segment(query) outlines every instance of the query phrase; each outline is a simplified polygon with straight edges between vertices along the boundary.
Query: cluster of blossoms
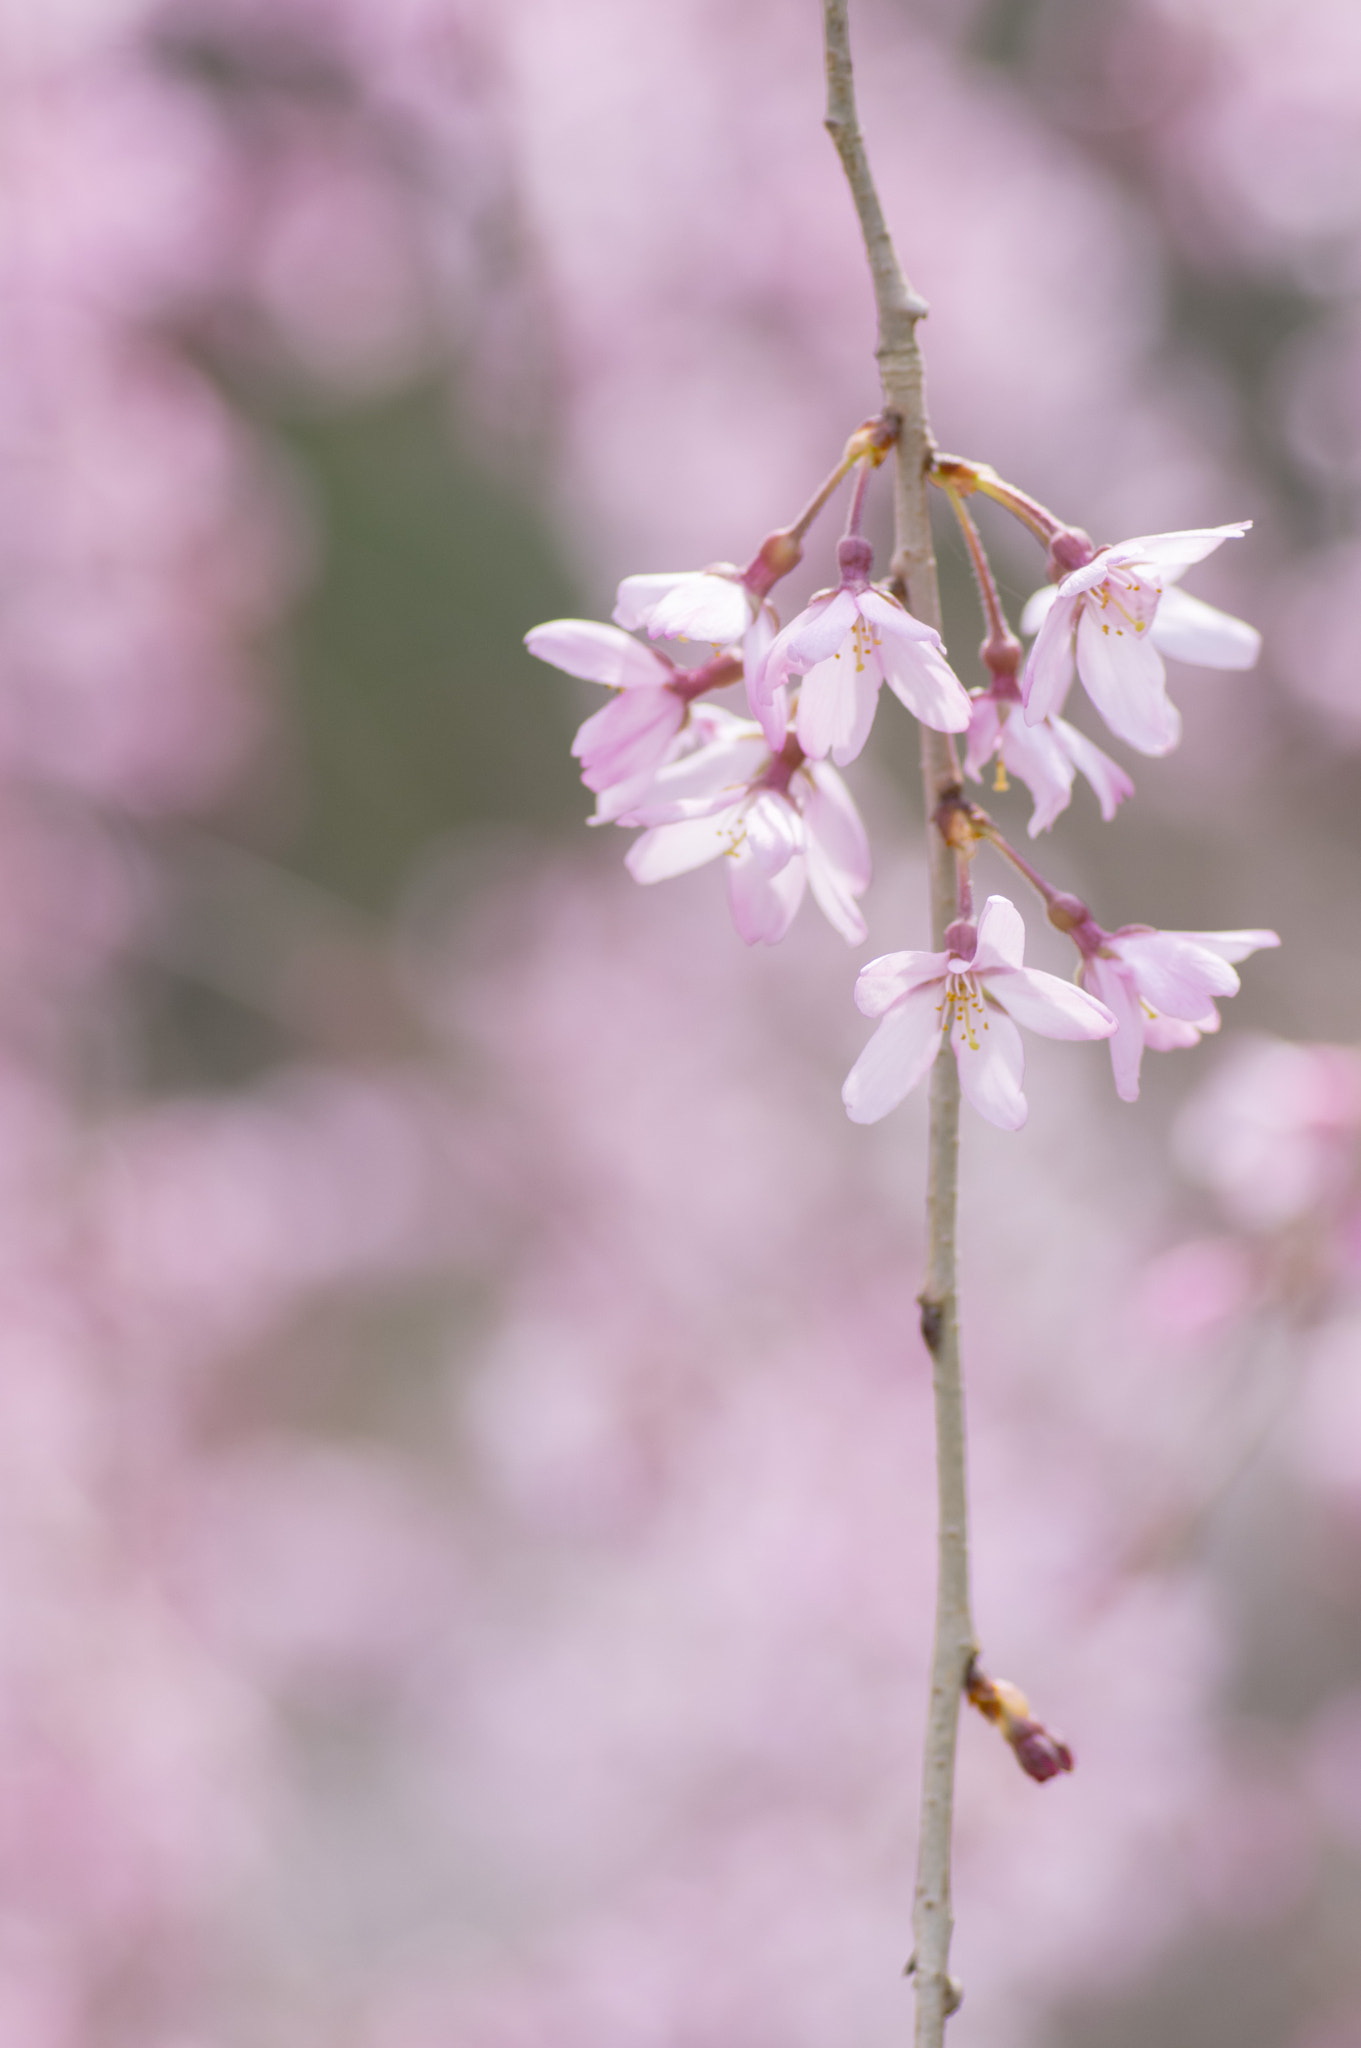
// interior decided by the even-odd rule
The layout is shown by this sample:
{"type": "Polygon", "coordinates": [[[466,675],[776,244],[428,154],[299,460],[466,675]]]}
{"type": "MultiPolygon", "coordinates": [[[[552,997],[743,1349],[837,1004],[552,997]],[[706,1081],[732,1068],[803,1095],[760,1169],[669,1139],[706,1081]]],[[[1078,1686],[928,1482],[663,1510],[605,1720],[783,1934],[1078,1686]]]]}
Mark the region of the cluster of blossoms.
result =
{"type": "MultiPolygon", "coordinates": [[[[1126,772],[1061,715],[1075,676],[1115,737],[1148,756],[1166,753],[1180,738],[1180,717],[1167,696],[1164,656],[1228,670],[1251,667],[1261,644],[1254,628],[1180,591],[1177,579],[1249,523],[1144,537],[1102,548],[983,466],[938,456],[931,475],[949,499],[969,551],[988,627],[980,652],[991,680],[970,693],[950,666],[940,634],[872,576],[873,551],[860,530],[867,485],[895,435],[888,415],[853,434],[840,463],[793,525],[770,535],[749,565],[626,577],[610,624],[564,619],[533,628],[525,642],[538,658],[617,693],[581,727],[573,747],[598,805],[592,822],[643,828],[625,863],[637,881],[652,884],[724,857],[734,923],[748,944],[783,939],[807,891],[848,944],[867,936],[859,903],[872,874],[866,829],[839,772],[863,752],[884,684],[922,724],[965,741],[961,775],[976,780],[994,757],[999,791],[1014,774],[1034,796],[1030,835],[1049,829],[1070,801],[1077,773],[1087,778],[1108,821],[1134,787],[1126,772]],[[1050,580],[1022,614],[1029,655],[1007,623],[981,539],[964,501],[979,490],[1003,504],[1046,545],[1050,580]],[[782,627],[769,592],[801,560],[803,536],[840,481],[857,472],[847,529],[837,549],[838,580],[782,627]],[[709,657],[687,667],[661,651],[658,639],[707,648],[709,657]],[[742,681],[749,717],[704,700],[742,681]]],[[[1081,900],[1052,888],[964,794],[961,780],[934,821],[960,855],[960,903],[943,951],[885,954],[861,970],[855,1000],[879,1024],[842,1093],[853,1121],[877,1121],[918,1085],[948,1036],[966,1097],[989,1122],[1013,1130],[1027,1120],[1020,1024],[1053,1038],[1109,1040],[1118,1095],[1136,1099],[1143,1050],[1189,1046],[1220,1025],[1216,1001],[1238,990],[1234,963],[1279,940],[1272,931],[1162,932],[1140,925],[1104,931],[1081,900]],[[1025,877],[1080,954],[1075,984],[1024,966],[1024,922],[1007,897],[992,895],[975,921],[968,862],[989,843],[1025,877]]]]}

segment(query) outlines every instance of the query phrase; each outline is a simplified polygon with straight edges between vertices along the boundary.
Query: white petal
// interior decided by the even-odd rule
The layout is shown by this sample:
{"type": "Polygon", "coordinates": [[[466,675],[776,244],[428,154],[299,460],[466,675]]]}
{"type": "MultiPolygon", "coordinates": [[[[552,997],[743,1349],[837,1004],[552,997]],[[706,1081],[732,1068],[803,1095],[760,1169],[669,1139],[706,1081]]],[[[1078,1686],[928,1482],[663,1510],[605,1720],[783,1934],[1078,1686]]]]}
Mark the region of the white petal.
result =
{"type": "Polygon", "coordinates": [[[1262,645],[1260,633],[1250,624],[1207,604],[1176,587],[1165,590],[1151,629],[1154,643],[1165,656],[1220,670],[1242,671],[1254,667],[1262,645]]]}
{"type": "Polygon", "coordinates": [[[630,848],[625,861],[628,870],[638,883],[652,884],[690,871],[731,850],[734,836],[731,811],[719,815],[659,825],[646,831],[630,848]]]}
{"type": "Polygon", "coordinates": [[[653,607],[647,628],[650,637],[674,637],[726,645],[743,639],[753,616],[753,602],[744,586],[732,578],[699,573],[674,587],[653,607]]]}
{"type": "Polygon", "coordinates": [[[973,965],[980,972],[996,968],[1019,969],[1023,965],[1025,938],[1024,923],[1020,913],[1009,899],[997,894],[988,897],[978,921],[978,934],[973,965]]]}
{"type": "Polygon", "coordinates": [[[874,1123],[898,1105],[926,1074],[938,1053],[942,1037],[939,989],[931,987],[918,989],[884,1015],[878,1027],[849,1074],[842,1090],[842,1100],[852,1121],[862,1124],[874,1123]]]}
{"type": "Polygon", "coordinates": [[[1044,1036],[1064,1040],[1102,1039],[1111,1037],[1117,1029],[1117,1020],[1105,1004],[1072,983],[1042,970],[1018,970],[990,972],[986,977],[986,991],[1018,1023],[1044,1036]]]}
{"type": "Polygon", "coordinates": [[[1024,1049],[1018,1029],[1003,1012],[984,1004],[981,1013],[971,1004],[963,1017],[957,1012],[950,1032],[958,1066],[962,1093],[976,1111],[995,1126],[1005,1130],[1017,1130],[1025,1123],[1029,1110],[1021,1087],[1024,1075],[1024,1049]]]}
{"type": "Polygon", "coordinates": [[[855,598],[849,591],[839,590],[828,598],[816,599],[785,628],[775,643],[787,652],[791,674],[801,673],[833,657],[854,628],[859,611],[855,598]]]}
{"type": "Polygon", "coordinates": [[[538,625],[525,635],[525,646],[536,657],[576,677],[623,689],[662,684],[675,675],[674,666],[660,653],[639,643],[617,627],[593,621],[565,619],[538,625]]]}
{"type": "Polygon", "coordinates": [[[860,593],[858,603],[861,614],[875,631],[877,636],[913,644],[928,644],[942,650],[944,643],[938,630],[922,621],[886,593],[871,588],[860,593]]]}
{"type": "Polygon", "coordinates": [[[1136,635],[1118,620],[1103,616],[1099,608],[1088,599],[1079,615],[1076,639],[1078,673],[1094,704],[1111,730],[1142,753],[1157,756],[1172,750],[1180,737],[1181,719],[1165,695],[1165,673],[1162,660],[1146,634],[1136,635]]]}
{"type": "Polygon", "coordinates": [[[790,859],[775,872],[763,869],[754,855],[749,841],[740,845],[728,865],[729,901],[737,931],[747,944],[776,944],[784,937],[803,898],[807,878],[804,859],[790,859]]]}
{"type": "Polygon", "coordinates": [[[623,579],[617,588],[617,599],[612,616],[618,626],[632,630],[645,629],[656,606],[675,586],[692,578],[696,571],[677,571],[633,575],[623,579]]]}

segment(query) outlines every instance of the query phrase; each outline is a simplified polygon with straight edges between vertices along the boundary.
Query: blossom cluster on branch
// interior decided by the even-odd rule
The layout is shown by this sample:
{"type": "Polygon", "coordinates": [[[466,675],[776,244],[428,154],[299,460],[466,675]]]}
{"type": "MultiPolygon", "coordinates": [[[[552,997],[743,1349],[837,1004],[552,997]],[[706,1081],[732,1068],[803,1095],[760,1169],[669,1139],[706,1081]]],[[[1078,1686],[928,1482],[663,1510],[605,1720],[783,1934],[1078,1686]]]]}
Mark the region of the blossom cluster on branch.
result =
{"type": "MultiPolygon", "coordinates": [[[[964,774],[976,781],[995,756],[999,791],[1013,773],[1034,796],[1031,836],[1054,825],[1082,772],[1109,822],[1134,787],[1125,771],[1060,714],[1077,679],[1114,736],[1146,756],[1165,755],[1180,739],[1180,717],[1168,696],[1164,656],[1227,671],[1252,667],[1261,646],[1256,629],[1180,590],[1181,576],[1251,522],[1145,536],[1102,548],[983,465],[937,455],[931,472],[953,509],[969,552],[988,631],[980,649],[989,685],[969,692],[951,666],[940,633],[913,615],[905,591],[872,580],[873,549],[861,530],[868,482],[894,440],[896,420],[888,413],[852,434],[839,464],[793,524],[768,536],[745,571],[724,562],[703,569],[627,576],[620,585],[613,624],[563,619],[532,628],[525,643],[543,661],[616,692],[580,729],[573,746],[598,805],[592,823],[644,828],[625,859],[635,880],[652,884],[724,858],[733,920],[748,944],[782,940],[807,892],[849,944],[867,937],[859,902],[872,875],[866,828],[840,773],[867,745],[884,685],[926,727],[965,738],[964,774]],[[1027,656],[1006,618],[984,544],[964,500],[980,491],[1003,505],[1045,546],[1050,582],[1025,605],[1020,627],[1033,639],[1027,656]],[[803,537],[840,482],[856,476],[846,531],[837,548],[837,580],[782,627],[769,593],[801,559],[803,537]],[[656,640],[709,649],[705,659],[686,667],[659,650],[656,640]],[[704,700],[743,681],[749,717],[704,700]]],[[[1216,1002],[1239,988],[1233,963],[1280,941],[1272,931],[1167,932],[1136,924],[1107,932],[1080,899],[1049,886],[959,783],[933,821],[961,858],[959,912],[945,951],[884,954],[861,970],[855,1000],[879,1027],[845,1083],[844,1102],[853,1121],[878,1120],[920,1082],[948,1037],[967,1099],[992,1124],[1017,1130],[1027,1119],[1020,1024],[1053,1038],[1109,1040],[1118,1095],[1136,1099],[1143,1051],[1191,1046],[1220,1026],[1216,1002]],[[968,865],[981,845],[991,844],[1028,882],[1078,951],[1077,987],[1024,965],[1024,921],[1006,896],[992,895],[976,920],[968,865]]]]}

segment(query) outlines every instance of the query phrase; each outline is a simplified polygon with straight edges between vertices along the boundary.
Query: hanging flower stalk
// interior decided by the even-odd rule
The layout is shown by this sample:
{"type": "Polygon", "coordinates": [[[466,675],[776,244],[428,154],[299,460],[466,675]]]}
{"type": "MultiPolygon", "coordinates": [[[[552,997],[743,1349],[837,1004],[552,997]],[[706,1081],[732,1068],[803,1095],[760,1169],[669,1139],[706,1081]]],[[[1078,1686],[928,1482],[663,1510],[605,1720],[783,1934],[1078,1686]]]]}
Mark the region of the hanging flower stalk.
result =
{"type": "Polygon", "coordinates": [[[561,619],[532,629],[526,643],[539,659],[615,693],[582,726],[573,745],[597,804],[592,822],[638,830],[625,864],[644,885],[721,863],[736,929],[749,944],[780,942],[808,894],[849,945],[867,937],[860,901],[872,879],[868,836],[841,771],[865,749],[886,691],[919,725],[932,905],[931,945],[881,955],[860,968],[854,1000],[877,1025],[842,1090],[852,1121],[874,1123],[930,1079],[926,1268],[919,1298],[921,1336],[932,1363],[937,1445],[938,1572],[913,1921],[917,2048],[938,2048],[962,1993],[950,1974],[952,1819],[959,1706],[965,1699],[1000,1731],[1028,1776],[1041,1783],[1073,1770],[1073,1751],[1036,1719],[1016,1685],[983,1673],[971,1610],[964,1415],[955,1255],[960,1099],[1004,1131],[1026,1122],[1023,1029],[1058,1039],[1108,1042],[1117,1094],[1136,1099],[1143,1051],[1188,1048],[1219,1027],[1218,1002],[1237,991],[1236,962],[1279,941],[1273,931],[1161,932],[1140,924],[1105,930],[1082,900],[1051,885],[963,789],[993,762],[997,794],[1016,777],[1032,794],[1031,838],[1053,827],[1082,775],[1108,821],[1135,790],[1128,771],[1061,715],[1076,679],[1118,742],[1155,758],[1178,744],[1181,720],[1167,693],[1166,658],[1229,670],[1251,667],[1260,646],[1255,630],[1180,590],[1182,573],[1250,527],[1246,520],[1100,546],[985,464],[940,454],[929,432],[916,330],[928,307],[905,280],[887,229],[857,122],[845,0],[824,0],[828,127],[846,174],[874,284],[883,411],[850,434],[840,459],[793,521],[765,538],[744,570],[731,563],[624,577],[611,623],[561,619]],[[945,649],[928,508],[931,484],[947,498],[968,551],[983,613],[986,687],[967,692],[945,649]],[[977,493],[1005,507],[1044,547],[1049,581],[1021,614],[1029,655],[1008,621],[968,499],[977,493]],[[975,916],[971,863],[982,851],[998,854],[1027,883],[1077,952],[1073,981],[1026,967],[1024,919],[1008,897],[994,892],[975,916]],[[849,476],[855,477],[833,583],[782,626],[772,594],[797,563],[817,518],[849,476]],[[862,519],[873,476],[893,455],[894,549],[880,580],[862,519]],[[743,684],[746,711],[711,700],[743,684]]]}

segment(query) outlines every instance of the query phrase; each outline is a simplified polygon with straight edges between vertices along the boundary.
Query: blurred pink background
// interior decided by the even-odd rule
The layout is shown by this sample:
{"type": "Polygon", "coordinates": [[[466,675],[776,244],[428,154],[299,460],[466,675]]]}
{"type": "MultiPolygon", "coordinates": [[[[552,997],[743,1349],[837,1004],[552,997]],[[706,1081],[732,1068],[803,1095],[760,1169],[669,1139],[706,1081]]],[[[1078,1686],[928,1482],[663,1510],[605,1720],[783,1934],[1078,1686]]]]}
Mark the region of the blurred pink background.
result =
{"type": "MultiPolygon", "coordinates": [[[[562,612],[606,616],[621,574],[748,556],[799,505],[876,400],[870,291],[822,113],[818,10],[780,0],[43,0],[3,0],[0,43],[0,2041],[18,2048],[871,2048],[908,2039],[907,1954],[933,1521],[929,1378],[917,1337],[923,1105],[855,1131],[837,1093],[865,1032],[849,998],[860,960],[923,937],[912,733],[890,705],[854,778],[877,845],[862,954],[805,917],[776,952],[741,947],[712,870],[642,892],[623,874],[618,834],[588,835],[567,742],[594,694],[526,657],[525,628],[562,612]]],[[[1361,957],[1353,939],[1361,866],[1361,15],[1343,0],[866,0],[853,9],[864,123],[903,259],[933,308],[924,336],[935,430],[1105,539],[1245,517],[1255,526],[1194,582],[1268,636],[1254,674],[1175,673],[1187,737],[1108,827],[1084,791],[1037,858],[1107,924],[1279,928],[1214,1042],[1148,1063],[1142,1104],[1116,1102],[1103,1049],[1032,1044],[1029,1127],[967,1130],[964,1253],[979,1622],[987,1655],[1074,1744],[1077,1773],[1039,1789],[975,1717],[961,1746],[957,2048],[1355,2048],[1361,2041],[1361,957]]],[[[959,547],[942,531],[948,638],[968,682],[978,630],[959,547]]],[[[1042,564],[1000,518],[986,520],[1014,617],[1042,564]]],[[[827,580],[835,513],[790,594],[827,580]]],[[[1063,944],[1032,921],[1036,961],[1067,973],[1063,944]]],[[[1019,832],[1020,791],[988,801],[1019,832]]]]}

